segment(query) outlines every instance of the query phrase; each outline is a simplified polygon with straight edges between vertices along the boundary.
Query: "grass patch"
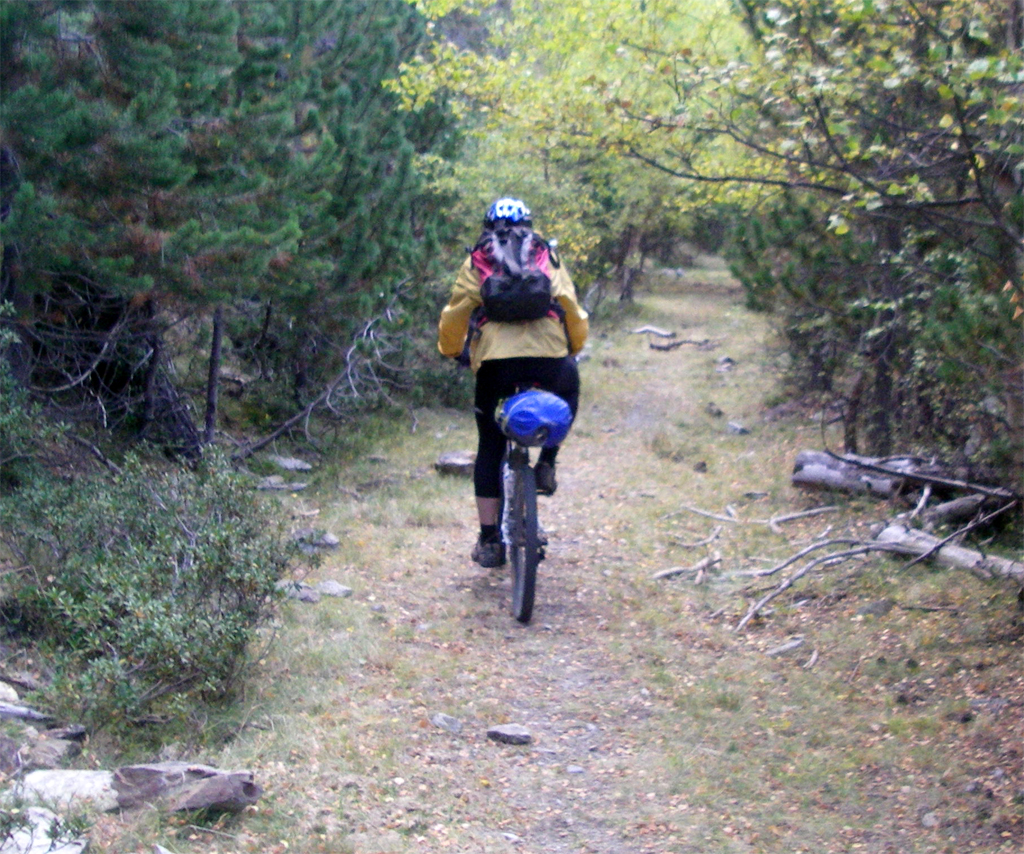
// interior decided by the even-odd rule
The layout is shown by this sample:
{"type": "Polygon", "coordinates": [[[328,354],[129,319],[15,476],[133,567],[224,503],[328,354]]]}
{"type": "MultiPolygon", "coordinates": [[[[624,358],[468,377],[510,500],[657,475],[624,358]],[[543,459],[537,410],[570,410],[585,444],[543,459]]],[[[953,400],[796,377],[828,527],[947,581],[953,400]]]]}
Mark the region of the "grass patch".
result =
{"type": "Polygon", "coordinates": [[[476,532],[470,481],[436,475],[432,464],[443,451],[475,447],[470,410],[405,411],[319,468],[314,492],[290,498],[295,525],[315,523],[340,537],[310,580],[333,579],[354,588],[351,598],[287,604],[276,627],[277,640],[246,692],[246,715],[235,739],[205,756],[214,765],[251,768],[267,791],[257,808],[222,827],[177,834],[167,824],[158,829],[178,852],[463,851],[838,852],[1015,851],[1020,847],[1021,732],[1019,723],[1021,630],[1010,592],[960,574],[878,558],[806,576],[742,633],[733,630],[751,602],[780,580],[752,578],[823,534],[867,536],[891,506],[799,493],[788,484],[794,453],[823,443],[822,425],[807,413],[769,422],[760,417],[777,391],[778,362],[765,321],[743,310],[741,295],[719,266],[642,283],[636,304],[597,317],[581,369],[583,389],[579,418],[559,457],[559,493],[541,501],[541,521],[552,534],[533,623],[522,628],[508,614],[508,573],[482,570],[467,558],[476,532]],[[714,346],[655,350],[633,329],[649,323],[714,346]],[[486,734],[497,723],[519,723],[534,736],[526,748],[496,744],[486,734]],[[655,571],[720,557],[698,585],[690,574],[654,581],[655,571]],[[831,502],[840,510],[771,528],[767,519],[831,502]],[[459,722],[457,732],[437,724],[441,713],[459,722]],[[729,421],[742,423],[750,433],[730,434],[729,421]],[[802,642],[786,653],[774,651],[796,637],[802,642]]]}

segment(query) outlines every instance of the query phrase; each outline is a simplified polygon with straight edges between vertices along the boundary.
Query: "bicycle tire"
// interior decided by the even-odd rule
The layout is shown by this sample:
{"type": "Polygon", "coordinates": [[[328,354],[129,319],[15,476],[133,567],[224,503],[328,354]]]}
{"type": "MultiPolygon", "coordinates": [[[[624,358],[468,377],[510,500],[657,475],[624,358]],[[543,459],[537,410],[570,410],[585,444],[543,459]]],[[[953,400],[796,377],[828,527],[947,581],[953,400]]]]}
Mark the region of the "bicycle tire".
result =
{"type": "Polygon", "coordinates": [[[519,465],[513,471],[513,493],[510,500],[510,520],[507,547],[512,568],[512,614],[519,623],[527,624],[532,616],[535,594],[537,569],[540,557],[538,537],[536,483],[534,473],[529,465],[519,465]]]}

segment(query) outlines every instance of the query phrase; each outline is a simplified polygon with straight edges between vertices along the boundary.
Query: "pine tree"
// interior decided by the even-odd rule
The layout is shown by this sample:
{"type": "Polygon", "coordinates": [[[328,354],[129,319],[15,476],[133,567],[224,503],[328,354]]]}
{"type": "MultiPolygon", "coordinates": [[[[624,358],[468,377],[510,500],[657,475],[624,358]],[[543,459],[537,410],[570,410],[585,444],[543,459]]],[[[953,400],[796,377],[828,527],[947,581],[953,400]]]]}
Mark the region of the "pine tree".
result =
{"type": "Polygon", "coordinates": [[[409,58],[427,34],[422,20],[411,6],[401,0],[335,3],[322,0],[292,0],[276,4],[286,25],[280,35],[287,49],[275,76],[294,98],[297,141],[308,175],[297,183],[292,198],[311,201],[301,209],[302,241],[299,253],[304,262],[312,258],[325,262],[298,301],[282,299],[283,289],[275,290],[272,337],[280,369],[286,361],[301,402],[303,387],[331,372],[356,331],[390,298],[394,283],[410,278],[433,249],[431,222],[444,214],[428,193],[413,165],[415,154],[450,143],[451,118],[439,110],[417,114],[399,112],[395,95],[384,88],[384,81],[397,75],[400,63],[409,58]]]}
{"type": "Polygon", "coordinates": [[[98,401],[104,421],[133,419],[144,428],[172,412],[181,445],[189,443],[189,417],[168,380],[162,322],[187,314],[214,331],[209,371],[207,437],[212,433],[221,331],[226,330],[236,357],[256,357],[276,376],[291,376],[299,389],[312,369],[332,370],[330,352],[374,311],[380,287],[422,258],[439,208],[420,190],[413,155],[447,142],[445,113],[398,114],[383,83],[425,34],[417,12],[401,0],[336,3],[317,0],[55,0],[46,4],[7,0],[0,7],[0,72],[4,110],[0,125],[0,208],[4,213],[4,299],[18,301],[32,322],[23,326],[35,340],[34,384],[62,390],[68,402],[98,401]]]}

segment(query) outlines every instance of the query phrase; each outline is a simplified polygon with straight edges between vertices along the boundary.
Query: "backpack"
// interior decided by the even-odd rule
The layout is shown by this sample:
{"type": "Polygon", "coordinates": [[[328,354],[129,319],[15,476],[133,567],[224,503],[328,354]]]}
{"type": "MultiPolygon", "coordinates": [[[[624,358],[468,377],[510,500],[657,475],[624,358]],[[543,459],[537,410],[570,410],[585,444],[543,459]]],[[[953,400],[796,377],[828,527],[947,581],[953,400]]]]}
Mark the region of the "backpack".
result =
{"type": "Polygon", "coordinates": [[[547,243],[527,226],[516,226],[511,229],[485,233],[471,252],[471,260],[481,277],[481,291],[484,321],[511,322],[533,320],[546,316],[554,309],[551,282],[551,270],[555,263],[547,243]]]}

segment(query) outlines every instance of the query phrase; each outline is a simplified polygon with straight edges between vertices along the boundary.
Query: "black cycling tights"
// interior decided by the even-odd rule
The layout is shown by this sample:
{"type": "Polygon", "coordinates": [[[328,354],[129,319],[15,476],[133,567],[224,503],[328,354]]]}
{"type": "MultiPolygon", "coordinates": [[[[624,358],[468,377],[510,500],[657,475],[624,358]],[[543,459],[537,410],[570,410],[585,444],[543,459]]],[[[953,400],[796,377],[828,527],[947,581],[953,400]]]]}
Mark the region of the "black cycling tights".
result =
{"type": "MultiPolygon", "coordinates": [[[[560,358],[524,357],[483,361],[477,373],[475,391],[475,413],[478,430],[478,448],[474,471],[475,496],[482,498],[500,498],[500,466],[506,440],[495,422],[494,414],[499,401],[514,394],[519,386],[535,386],[558,395],[568,403],[574,418],[578,407],[580,383],[578,369],[574,358],[568,356],[560,358]]],[[[541,449],[540,459],[554,464],[558,447],[541,449]]]]}

